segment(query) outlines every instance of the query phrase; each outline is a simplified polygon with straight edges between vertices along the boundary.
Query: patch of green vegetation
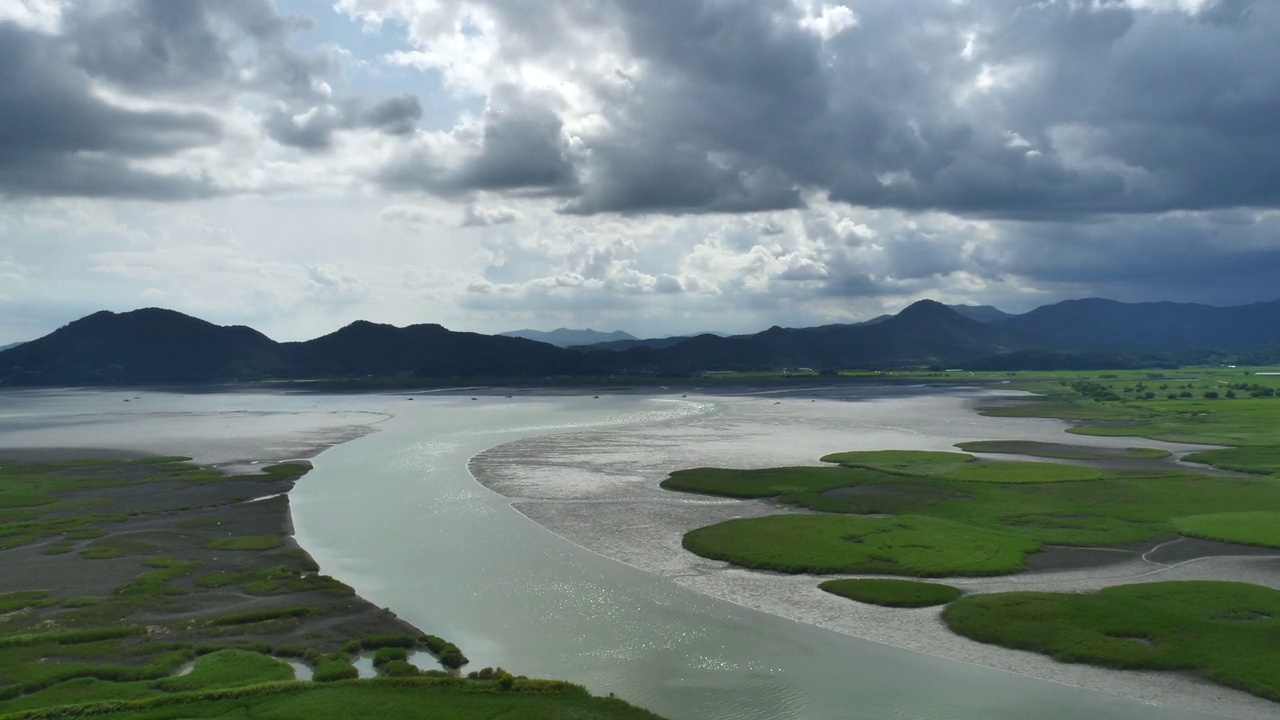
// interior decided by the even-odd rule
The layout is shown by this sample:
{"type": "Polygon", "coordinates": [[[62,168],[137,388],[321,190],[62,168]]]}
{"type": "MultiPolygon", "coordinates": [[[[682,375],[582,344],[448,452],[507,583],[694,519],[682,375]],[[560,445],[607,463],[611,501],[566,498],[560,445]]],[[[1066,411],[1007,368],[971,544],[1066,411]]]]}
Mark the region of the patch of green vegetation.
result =
{"type": "Polygon", "coordinates": [[[1280,548],[1280,512],[1258,511],[1205,514],[1178,518],[1173,519],[1173,526],[1182,534],[1193,537],[1232,543],[1280,548]]]}
{"type": "Polygon", "coordinates": [[[280,619],[299,618],[313,613],[316,609],[306,606],[291,607],[248,611],[217,616],[209,619],[208,623],[214,625],[237,625],[257,623],[280,619]]]}
{"type": "Polygon", "coordinates": [[[402,647],[383,647],[378,650],[373,659],[373,664],[375,668],[380,668],[390,662],[397,660],[408,660],[408,650],[402,647]]]}
{"type": "Polygon", "coordinates": [[[909,608],[927,607],[945,604],[961,596],[961,591],[948,585],[906,580],[872,578],[825,581],[819,585],[821,590],[857,601],[886,607],[909,608]]]}
{"type": "Polygon", "coordinates": [[[232,687],[267,682],[294,680],[293,669],[286,663],[263,654],[236,649],[223,649],[199,658],[189,674],[163,679],[152,684],[154,688],[174,692],[232,687]]]}
{"type": "Polygon", "coordinates": [[[282,539],[275,536],[237,536],[239,537],[217,538],[209,541],[207,545],[210,549],[234,551],[260,551],[276,549],[283,545],[282,539]]]}
{"type": "Polygon", "coordinates": [[[381,673],[386,677],[413,677],[421,674],[421,670],[405,659],[397,659],[384,664],[380,669],[381,673]]]}
{"type": "Polygon", "coordinates": [[[957,443],[956,447],[969,452],[1000,454],[1014,454],[1048,458],[1074,460],[1097,460],[1110,459],[1133,460],[1156,459],[1167,457],[1171,454],[1163,449],[1138,447],[1122,448],[1114,448],[1060,444],[1034,441],[1001,440],[999,441],[977,441],[957,443]]]}
{"type": "Polygon", "coordinates": [[[59,717],[52,710],[63,711],[63,718],[69,713],[60,706],[75,706],[87,703],[100,703],[106,701],[135,700],[155,696],[147,681],[118,682],[88,677],[80,677],[58,682],[48,687],[20,696],[8,701],[0,701],[0,711],[5,713],[46,708],[52,709],[43,714],[47,717],[59,717]]]}
{"type": "Polygon", "coordinates": [[[1280,591],[1243,583],[1194,581],[1128,585],[1109,588],[1092,595],[1023,592],[971,595],[954,601],[943,610],[942,618],[953,631],[978,641],[1045,654],[1063,662],[1086,663],[1124,669],[1194,670],[1210,680],[1280,701],[1280,664],[1275,663],[1275,648],[1280,646],[1280,591]]]}
{"type": "Polygon", "coordinates": [[[179,463],[188,463],[193,459],[186,456],[156,456],[137,459],[130,461],[133,465],[155,465],[179,463]]]}
{"type": "Polygon", "coordinates": [[[21,591],[5,594],[0,594],[0,615],[35,607],[42,607],[56,604],[60,602],[43,591],[21,591]]]}
{"type": "Polygon", "coordinates": [[[358,671],[348,658],[342,655],[326,656],[319,661],[314,669],[313,678],[314,682],[329,682],[354,679],[358,677],[358,671]]]}
{"type": "Polygon", "coordinates": [[[836,463],[846,467],[855,467],[866,468],[888,472],[916,475],[935,475],[954,470],[976,459],[971,455],[961,453],[921,451],[881,450],[879,451],[858,451],[830,454],[822,457],[821,462],[836,463]]]}
{"type": "Polygon", "coordinates": [[[63,542],[58,542],[56,543],[51,543],[42,550],[42,554],[49,555],[59,555],[71,552],[75,547],[69,543],[63,542]]]}
{"type": "Polygon", "coordinates": [[[1211,450],[1185,455],[1182,459],[1187,462],[1207,464],[1220,469],[1257,474],[1280,474],[1280,447],[1240,447],[1211,450]]]}
{"type": "Polygon", "coordinates": [[[271,476],[275,479],[294,479],[303,475],[310,471],[312,466],[308,463],[282,463],[261,468],[264,474],[271,476]]]}
{"type": "Polygon", "coordinates": [[[1102,472],[1092,468],[1073,465],[1050,463],[1010,461],[978,462],[968,464],[937,474],[939,478],[964,482],[1005,483],[1054,483],[1098,480],[1104,476],[1102,472]]]}
{"type": "Polygon", "coordinates": [[[711,468],[698,468],[674,472],[660,484],[664,489],[743,498],[761,498],[801,492],[817,492],[859,483],[872,482],[896,482],[898,477],[873,470],[838,467],[785,467],[781,468],[742,470],[711,468]]]}
{"type": "Polygon", "coordinates": [[[335,595],[351,595],[355,593],[351,587],[331,577],[317,574],[305,574],[280,565],[246,571],[221,571],[205,574],[195,580],[196,585],[203,588],[217,588],[235,585],[240,585],[246,594],[257,595],[267,595],[282,592],[294,592],[317,591],[335,595]]]}
{"type": "Polygon", "coordinates": [[[172,582],[187,575],[200,565],[196,561],[178,561],[168,557],[158,556],[144,560],[144,566],[158,568],[141,574],[131,582],[119,588],[114,592],[117,597],[136,600],[153,599],[165,596],[184,594],[185,591],[169,584],[172,582]]]}
{"type": "Polygon", "coordinates": [[[334,683],[273,683],[119,702],[75,711],[83,715],[69,715],[58,708],[13,716],[15,720],[52,720],[87,715],[104,720],[168,720],[175,717],[196,719],[263,718],[325,718],[329,720],[364,720],[375,717],[393,717],[408,720],[487,720],[500,717],[504,720],[543,720],[547,718],[577,718],[596,720],[661,720],[657,716],[615,698],[592,697],[584,688],[566,683],[507,676],[509,680],[476,681],[453,678],[385,678],[334,683]]]}
{"type": "Polygon", "coordinates": [[[86,559],[94,560],[119,558],[124,556],[125,552],[121,548],[106,546],[93,546],[81,552],[80,556],[86,559]]]}
{"type": "Polygon", "coordinates": [[[421,641],[443,666],[456,669],[468,663],[468,659],[456,645],[437,636],[428,634],[422,637],[421,641]]]}
{"type": "Polygon", "coordinates": [[[790,573],[870,573],[926,577],[995,575],[1017,572],[1024,568],[1025,556],[1040,549],[1039,543],[1013,534],[990,531],[958,523],[926,517],[875,518],[831,515],[775,515],[757,518],[735,519],[691,531],[684,536],[683,547],[701,556],[729,562],[739,566],[790,573]]]}

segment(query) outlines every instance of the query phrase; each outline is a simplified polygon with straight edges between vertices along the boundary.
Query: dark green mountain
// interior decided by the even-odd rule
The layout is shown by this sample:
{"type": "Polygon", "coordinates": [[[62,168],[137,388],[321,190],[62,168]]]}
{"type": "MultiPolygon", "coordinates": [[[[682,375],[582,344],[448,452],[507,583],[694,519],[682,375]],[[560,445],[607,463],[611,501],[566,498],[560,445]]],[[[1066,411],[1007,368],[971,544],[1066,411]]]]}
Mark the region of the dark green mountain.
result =
{"type": "Polygon", "coordinates": [[[578,353],[528,339],[450,331],[437,324],[419,324],[402,328],[363,321],[357,321],[333,333],[309,341],[282,344],[282,355],[287,361],[287,374],[292,377],[418,376],[423,377],[517,377],[585,374],[593,369],[589,359],[578,353]]]}
{"type": "Polygon", "coordinates": [[[0,353],[0,384],[73,386],[84,385],[194,384],[277,378],[361,378],[372,376],[454,377],[579,375],[597,371],[581,354],[529,340],[452,332],[437,325],[416,325],[402,328],[359,321],[331,334],[305,342],[279,343],[245,326],[222,327],[174,311],[151,308],[124,313],[99,312],[71,323],[49,335],[0,353]]]}
{"type": "Polygon", "coordinates": [[[980,322],[939,303],[925,300],[874,323],[797,328],[774,327],[753,335],[724,337],[708,334],[622,350],[565,349],[527,339],[451,331],[430,323],[401,328],[361,321],[307,342],[278,343],[252,329],[240,326],[222,327],[172,311],[152,308],[123,313],[99,312],[66,325],[48,336],[0,352],[0,386],[189,384],[268,379],[459,378],[486,379],[647,374],[678,375],[717,370],[833,369],[898,365],[966,365],[1015,369],[1023,367],[1086,367],[1122,361],[1143,366],[1200,358],[1280,347],[1280,301],[1225,308],[1173,303],[1126,304],[1103,300],[1068,301],[1002,320],[980,322]]]}
{"type": "Polygon", "coordinates": [[[171,310],[148,308],[125,313],[98,312],[75,321],[46,336],[0,353],[0,382],[15,385],[88,385],[197,383],[272,375],[284,369],[275,342],[255,330],[242,326],[221,327],[171,310]]]}
{"type": "Polygon", "coordinates": [[[1223,351],[1247,350],[1280,343],[1280,300],[1246,305],[1227,307],[1165,302],[1128,304],[1104,299],[1084,299],[1066,301],[1038,308],[1028,313],[993,323],[997,326],[1026,336],[1039,348],[1074,352],[1129,353],[1137,352],[1170,353],[1190,348],[1202,348],[1223,351]]]}
{"type": "Polygon", "coordinates": [[[619,364],[626,370],[647,369],[656,372],[694,372],[710,370],[752,370],[807,367],[812,369],[862,367],[889,364],[950,364],[1027,347],[1026,339],[1008,330],[971,320],[942,304],[928,300],[915,303],[898,314],[872,324],[830,325],[811,328],[789,328],[773,327],[758,334],[725,338],[703,335],[661,348],[638,348],[617,353],[619,364]]]}
{"type": "Polygon", "coordinates": [[[770,348],[774,356],[792,365],[835,368],[864,366],[885,363],[951,363],[1026,347],[1027,341],[1013,332],[969,319],[941,303],[925,300],[913,304],[898,314],[873,324],[797,329],[771,328],[753,337],[770,348]]]}

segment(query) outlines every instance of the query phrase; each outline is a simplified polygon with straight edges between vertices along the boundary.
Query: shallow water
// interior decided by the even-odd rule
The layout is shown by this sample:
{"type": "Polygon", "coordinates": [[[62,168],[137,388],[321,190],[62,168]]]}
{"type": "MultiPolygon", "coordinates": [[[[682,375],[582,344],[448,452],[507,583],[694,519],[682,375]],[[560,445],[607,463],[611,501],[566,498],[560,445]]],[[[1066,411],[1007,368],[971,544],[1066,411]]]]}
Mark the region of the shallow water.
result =
{"type": "MultiPolygon", "coordinates": [[[[1074,688],[859,640],[709,598],[668,580],[604,558],[562,540],[513,511],[509,499],[480,487],[466,470],[469,458],[489,448],[525,437],[613,426],[664,424],[677,429],[692,419],[715,426],[716,400],[602,396],[557,398],[422,398],[375,433],[319,455],[315,469],[292,494],[297,536],[327,571],[355,586],[360,594],[422,628],[457,642],[472,659],[471,669],[498,664],[516,672],[579,681],[598,694],[611,692],[672,718],[908,718],[926,720],[1025,718],[1200,718],[1205,716],[1074,688]]],[[[941,404],[931,416],[938,422],[949,422],[941,404]]]]}
{"type": "MultiPolygon", "coordinates": [[[[600,694],[612,692],[673,719],[844,718],[939,720],[1085,717],[1107,720],[1188,720],[1207,717],[863,641],[706,597],[661,577],[606,559],[559,538],[516,512],[509,499],[481,487],[466,469],[470,459],[482,451],[523,438],[608,428],[659,427],[678,436],[695,421],[707,434],[708,462],[733,462],[735,447],[714,444],[714,429],[724,405],[715,399],[627,396],[535,398],[423,396],[350,396],[43,391],[0,394],[0,447],[118,448],[190,455],[205,463],[296,458],[361,434],[373,423],[380,431],[334,447],[316,458],[316,469],[290,494],[298,539],[330,573],[422,629],[457,642],[472,659],[471,669],[498,664],[517,673],[573,680],[600,694]]],[[[812,461],[811,450],[855,432],[859,446],[938,446],[944,437],[979,440],[963,430],[973,417],[951,398],[931,406],[924,389],[873,389],[845,393],[849,403],[833,403],[829,427],[795,453],[812,461]],[[858,403],[876,396],[878,408],[899,394],[916,398],[894,423],[859,421],[858,403]],[[912,422],[934,428],[924,434],[912,422]]],[[[1045,432],[1018,420],[1028,440],[1045,432]]],[[[654,465],[655,458],[637,457],[635,466],[654,465]]],[[[580,475],[573,482],[608,481],[580,475]]]]}

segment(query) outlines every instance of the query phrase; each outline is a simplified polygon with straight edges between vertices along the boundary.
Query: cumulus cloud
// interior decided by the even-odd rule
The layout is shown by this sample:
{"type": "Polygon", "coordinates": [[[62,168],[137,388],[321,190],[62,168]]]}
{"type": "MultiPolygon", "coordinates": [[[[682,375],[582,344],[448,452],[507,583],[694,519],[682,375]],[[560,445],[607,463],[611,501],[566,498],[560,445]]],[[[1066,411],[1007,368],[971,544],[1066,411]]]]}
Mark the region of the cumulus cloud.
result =
{"type": "Polygon", "coordinates": [[[462,220],[460,224],[464,227],[481,227],[513,223],[518,221],[523,217],[520,213],[512,208],[504,206],[481,207],[475,204],[469,204],[464,207],[462,220]]]}

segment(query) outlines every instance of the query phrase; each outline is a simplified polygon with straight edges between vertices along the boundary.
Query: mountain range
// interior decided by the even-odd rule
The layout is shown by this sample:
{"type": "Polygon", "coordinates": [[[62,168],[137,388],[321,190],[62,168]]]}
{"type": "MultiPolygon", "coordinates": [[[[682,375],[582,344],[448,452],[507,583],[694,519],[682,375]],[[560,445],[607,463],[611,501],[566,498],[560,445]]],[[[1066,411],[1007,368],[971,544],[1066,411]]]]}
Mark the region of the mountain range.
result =
{"type": "Polygon", "coordinates": [[[245,326],[220,326],[170,310],[151,308],[122,313],[98,312],[75,321],[46,336],[0,352],[0,384],[15,386],[178,384],[273,379],[446,379],[499,380],[652,375],[685,375],[713,370],[832,369],[931,365],[1015,368],[1020,363],[1046,367],[1088,364],[1071,355],[1081,353],[1121,355],[1178,353],[1198,348],[1224,352],[1240,352],[1280,346],[1280,300],[1232,307],[1168,303],[1125,303],[1092,299],[1060,302],[1015,317],[987,307],[952,307],[924,299],[894,315],[862,323],[799,328],[773,327],[755,334],[729,337],[705,334],[687,338],[668,338],[661,346],[634,345],[634,339],[568,349],[526,338],[451,331],[433,323],[402,327],[359,321],[312,341],[279,343],[245,326]]]}

